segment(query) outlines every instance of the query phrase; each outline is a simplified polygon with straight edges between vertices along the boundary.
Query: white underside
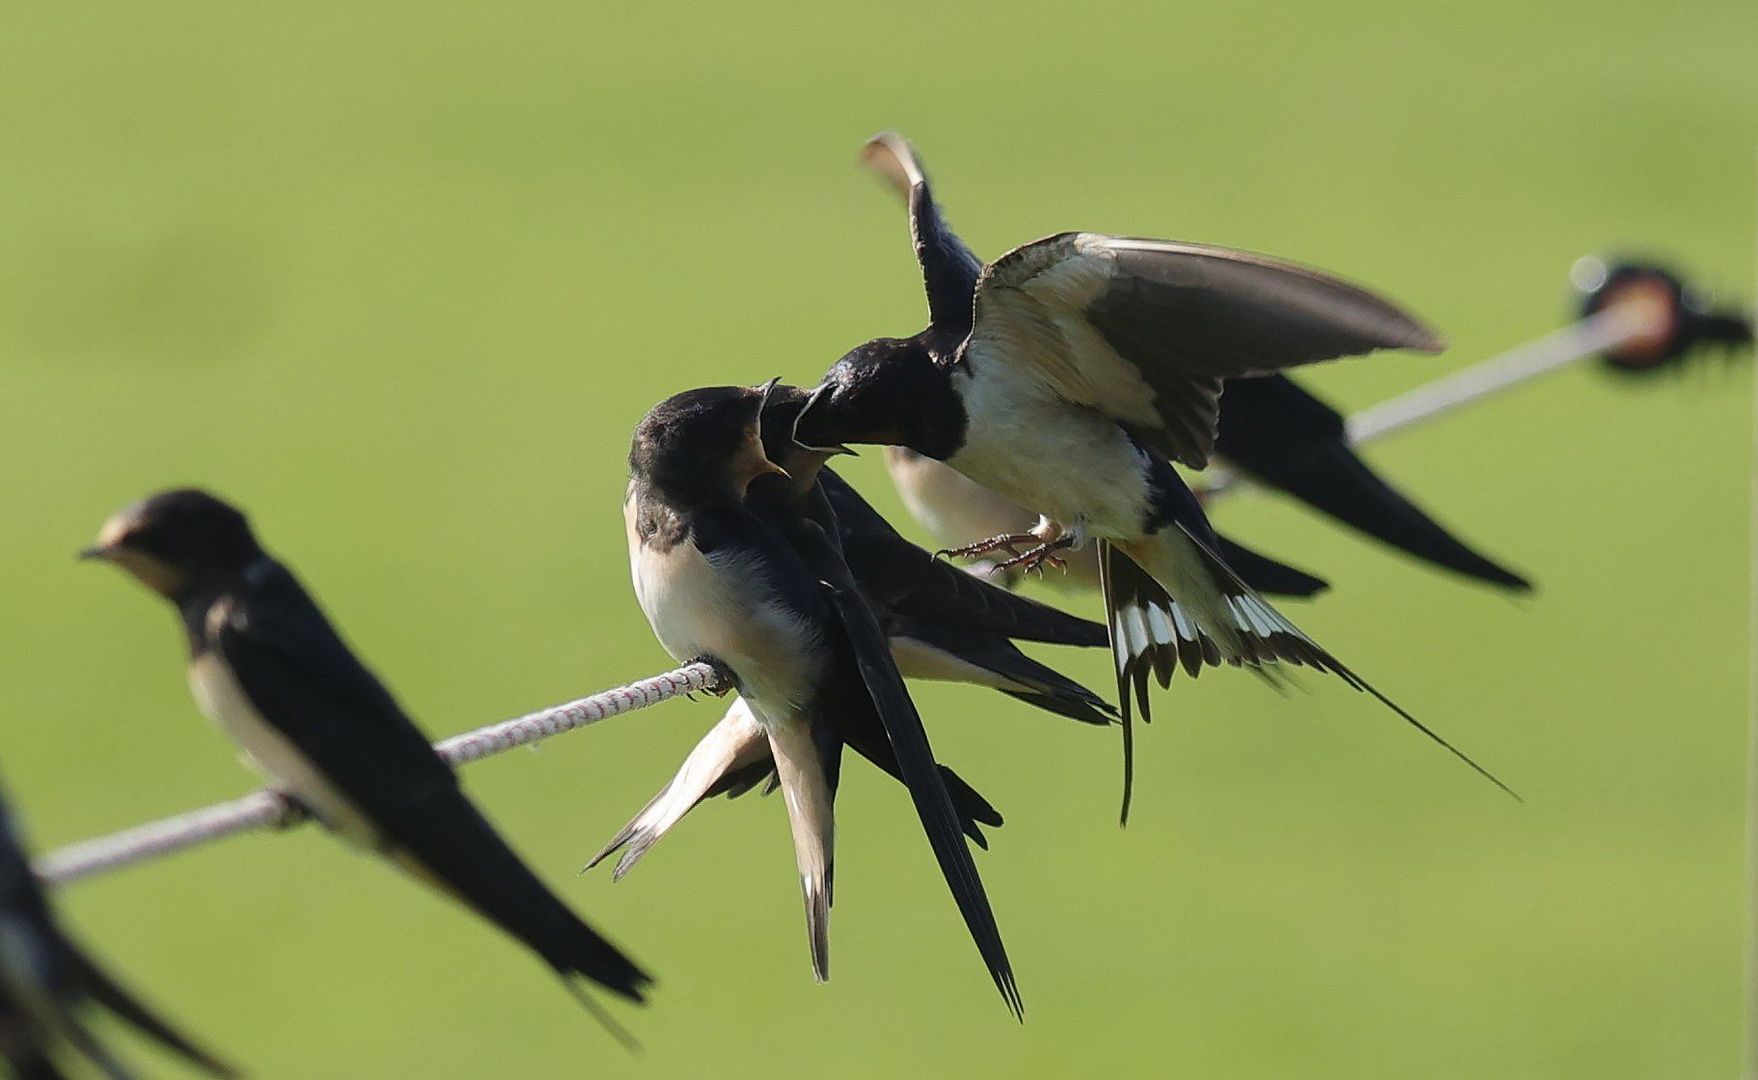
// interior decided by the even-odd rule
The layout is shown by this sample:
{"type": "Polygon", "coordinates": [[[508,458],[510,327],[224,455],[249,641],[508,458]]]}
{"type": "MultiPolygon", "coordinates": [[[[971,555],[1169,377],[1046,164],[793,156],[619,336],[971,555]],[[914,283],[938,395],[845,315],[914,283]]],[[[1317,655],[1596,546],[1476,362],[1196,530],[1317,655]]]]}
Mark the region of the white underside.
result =
{"type": "Polygon", "coordinates": [[[954,370],[953,383],[968,415],[965,445],[946,462],[969,478],[1012,501],[1066,526],[1081,525],[1092,537],[1123,540],[1140,534],[1148,512],[1147,458],[1116,423],[1094,409],[1073,405],[998,359],[977,359],[954,370]]]}
{"type": "Polygon", "coordinates": [[[353,842],[369,847],[379,847],[379,834],[372,824],[285,736],[259,714],[230,670],[216,653],[210,651],[193,662],[189,669],[189,683],[200,710],[239,746],[246,764],[262,774],[275,788],[295,797],[331,829],[353,842]]]}
{"type": "Polygon", "coordinates": [[[639,603],[661,645],[679,662],[705,656],[719,660],[736,674],[746,695],[775,706],[804,704],[823,667],[825,649],[819,632],[784,604],[765,595],[767,574],[756,559],[727,555],[710,559],[688,542],[661,553],[641,543],[634,530],[634,499],[629,499],[625,507],[633,586],[639,603]]]}

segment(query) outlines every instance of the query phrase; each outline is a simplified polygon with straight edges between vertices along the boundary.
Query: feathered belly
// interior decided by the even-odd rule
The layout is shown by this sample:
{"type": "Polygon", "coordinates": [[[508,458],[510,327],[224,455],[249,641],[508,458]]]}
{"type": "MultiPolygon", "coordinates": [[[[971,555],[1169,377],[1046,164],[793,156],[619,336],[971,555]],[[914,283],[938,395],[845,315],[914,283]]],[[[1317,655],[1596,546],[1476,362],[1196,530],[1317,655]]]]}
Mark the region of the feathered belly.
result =
{"type": "Polygon", "coordinates": [[[1081,524],[1095,537],[1124,538],[1139,534],[1148,518],[1149,494],[1147,463],[1142,452],[1120,427],[1099,413],[1057,400],[1038,400],[1025,394],[974,390],[966,395],[967,421],[965,445],[946,462],[975,481],[1036,512],[1067,525],[1081,524]]]}
{"type": "Polygon", "coordinates": [[[660,643],[680,662],[706,655],[731,668],[745,692],[759,698],[799,705],[809,696],[824,663],[826,650],[822,632],[801,614],[782,602],[767,585],[768,575],[750,559],[709,559],[687,541],[662,552],[638,543],[632,551],[633,577],[638,599],[660,643]]]}
{"type": "Polygon", "coordinates": [[[381,847],[379,830],[285,735],[258,712],[227,665],[211,651],[194,660],[189,669],[189,682],[199,707],[237,745],[247,765],[259,772],[276,788],[294,797],[330,829],[362,847],[381,847]]]}

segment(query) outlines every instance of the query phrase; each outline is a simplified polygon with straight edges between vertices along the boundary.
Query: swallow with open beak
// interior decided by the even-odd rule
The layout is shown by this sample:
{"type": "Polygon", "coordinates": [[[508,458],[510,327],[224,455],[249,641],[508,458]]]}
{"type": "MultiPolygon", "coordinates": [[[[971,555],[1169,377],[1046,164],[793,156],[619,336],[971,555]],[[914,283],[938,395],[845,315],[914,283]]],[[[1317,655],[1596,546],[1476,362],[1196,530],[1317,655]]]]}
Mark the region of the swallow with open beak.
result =
{"type": "Polygon", "coordinates": [[[1381,349],[1441,350],[1439,337],[1390,301],[1324,273],[1260,255],[1195,244],[1069,232],[1025,244],[978,270],[974,287],[966,291],[974,260],[911,189],[917,252],[944,252],[945,258],[923,260],[930,312],[929,326],[908,338],[877,338],[853,349],[834,364],[797,418],[795,439],[807,448],[857,443],[901,445],[939,461],[1041,516],[1031,532],[994,537],[959,550],[968,555],[1025,547],[1015,562],[1027,566],[1095,540],[1125,731],[1125,818],[1133,778],[1129,691],[1146,720],[1149,675],[1166,687],[1180,664],[1194,677],[1204,666],[1299,664],[1330,672],[1373,696],[1504,790],[1501,781],[1383,695],[1284,617],[1227,562],[1206,515],[1172,463],[1203,469],[1213,453],[1224,381],[1381,349]]]}
{"type": "Polygon", "coordinates": [[[113,1080],[127,1080],[134,1075],[96,1038],[81,1015],[90,1004],[99,1005],[213,1077],[234,1077],[237,1071],[195,1045],[125,989],[60,928],[26,854],[18,826],[4,802],[0,800],[0,1053],[19,1080],[55,1080],[84,1074],[77,1064],[82,1060],[113,1080]]]}
{"type": "MultiPolygon", "coordinates": [[[[1007,591],[951,567],[902,537],[850,484],[824,465],[829,453],[805,450],[792,441],[793,422],[807,395],[796,387],[773,386],[761,411],[760,432],[765,457],[782,464],[800,498],[800,508],[834,536],[851,573],[886,634],[894,661],[904,677],[984,685],[1053,714],[1100,727],[1114,722],[1117,711],[1091,690],[1019,650],[1015,640],[1095,648],[1107,646],[1106,627],[1007,591]]],[[[587,865],[588,869],[621,850],[612,877],[621,880],[696,804],[720,794],[735,798],[760,783],[774,784],[774,758],[749,706],[741,697],[695,747],[666,786],[637,813],[587,865]]],[[[1002,816],[952,770],[942,766],[943,775],[971,842],[987,848],[981,826],[1000,826],[1002,816]]],[[[889,747],[881,732],[871,732],[856,747],[889,747]]],[[[896,776],[895,763],[882,757],[879,765],[896,776]]]]}
{"type": "Polygon", "coordinates": [[[659,403],[637,426],[632,441],[625,517],[633,583],[639,603],[663,648],[679,661],[707,660],[721,670],[751,711],[746,743],[760,730],[774,764],[790,820],[805,908],[814,977],[828,979],[828,923],[833,890],[834,803],[843,747],[881,731],[957,903],[993,981],[1016,1016],[1023,1009],[998,928],[961,829],[960,816],[889,650],[887,639],[839,553],[836,540],[802,505],[812,486],[765,455],[758,421],[769,387],[715,387],[686,391],[659,403]]]}
{"type": "Polygon", "coordinates": [[[380,681],[356,657],[293,574],[261,549],[243,513],[205,491],[181,488],[152,496],[118,512],[104,524],[96,545],[81,555],[114,563],[176,607],[188,640],[190,686],[201,710],[239,745],[249,763],[306,812],[347,840],[387,857],[418,878],[466,906],[536,953],[586,1005],[606,1019],[577,983],[581,977],[637,1002],[651,978],[583,921],[533,874],[465,795],[455,774],[380,681]]]}

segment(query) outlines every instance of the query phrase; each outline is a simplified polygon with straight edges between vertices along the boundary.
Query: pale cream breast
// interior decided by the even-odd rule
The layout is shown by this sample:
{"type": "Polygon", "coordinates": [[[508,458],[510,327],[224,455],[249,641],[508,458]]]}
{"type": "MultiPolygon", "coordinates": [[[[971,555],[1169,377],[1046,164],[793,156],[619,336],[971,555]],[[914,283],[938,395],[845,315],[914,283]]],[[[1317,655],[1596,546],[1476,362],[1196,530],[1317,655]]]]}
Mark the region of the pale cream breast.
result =
{"type": "Polygon", "coordinates": [[[631,560],[635,591],[640,604],[662,646],[679,661],[708,655],[731,667],[752,697],[797,705],[807,699],[825,660],[823,636],[806,620],[766,594],[766,574],[758,559],[727,554],[711,560],[687,541],[662,552],[639,542],[631,527],[631,560]]]}
{"type": "Polygon", "coordinates": [[[193,660],[188,672],[191,689],[200,710],[236,743],[246,764],[262,774],[272,786],[297,798],[326,825],[349,840],[367,847],[380,847],[378,830],[287,738],[258,713],[228,666],[212,651],[193,660]]]}
{"type": "Polygon", "coordinates": [[[946,462],[969,478],[1020,505],[1067,525],[1082,524],[1092,536],[1125,539],[1140,534],[1148,512],[1147,460],[1116,423],[1098,411],[1068,402],[1034,381],[1008,369],[1003,357],[973,357],[973,363],[959,365],[952,380],[968,415],[965,445],[946,462]]]}

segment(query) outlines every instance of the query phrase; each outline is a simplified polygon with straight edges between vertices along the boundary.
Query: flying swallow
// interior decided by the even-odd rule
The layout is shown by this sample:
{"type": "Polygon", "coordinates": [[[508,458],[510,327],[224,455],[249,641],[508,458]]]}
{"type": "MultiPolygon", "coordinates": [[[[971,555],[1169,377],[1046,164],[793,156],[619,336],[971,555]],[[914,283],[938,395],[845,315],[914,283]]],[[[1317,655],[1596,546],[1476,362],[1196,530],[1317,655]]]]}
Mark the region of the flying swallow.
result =
{"type": "Polygon", "coordinates": [[[295,803],[345,839],[386,856],[414,876],[468,907],[535,952],[579,999],[604,1018],[575,980],[582,977],[638,1002],[651,978],[579,918],[530,871],[464,793],[454,772],[375,675],[359,661],[292,573],[261,549],[243,513],[204,491],[183,489],[163,492],[121,510],[104,524],[96,545],[81,555],[115,563],[172,604],[180,614],[190,650],[189,682],[201,710],[241,747],[247,760],[295,803]]]}
{"type": "Polygon", "coordinates": [[[82,1059],[112,1080],[127,1080],[134,1075],[98,1041],[80,1014],[94,1002],[212,1076],[233,1078],[236,1070],[194,1045],[125,989],[61,930],[26,855],[19,829],[4,801],[0,801],[0,1052],[20,1080],[57,1080],[84,1073],[73,1064],[82,1059]]]}
{"type": "Polygon", "coordinates": [[[999,991],[1017,1016],[1022,1010],[1014,976],[950,796],[917,713],[891,658],[887,640],[844,563],[833,536],[803,510],[811,478],[791,475],[763,453],[758,417],[768,388],[715,387],[686,391],[659,404],[636,426],[630,454],[631,482],[624,507],[633,583],[640,605],[662,646],[678,660],[708,660],[726,673],[769,745],[792,828],[814,976],[828,979],[828,922],[833,882],[834,799],[843,747],[876,730],[883,733],[965,922],[999,991]]]}
{"type": "MultiPolygon", "coordinates": [[[[834,364],[797,419],[795,437],[803,446],[825,448],[853,442],[908,446],[1041,515],[1033,530],[966,547],[965,555],[1029,544],[1023,564],[1095,540],[1125,723],[1125,818],[1133,778],[1129,688],[1146,720],[1149,672],[1165,687],[1180,663],[1194,676],[1206,665],[1306,664],[1370,693],[1497,785],[1502,782],[1376,690],[1277,611],[1227,563],[1202,508],[1171,463],[1205,468],[1214,448],[1223,382],[1326,359],[1394,348],[1439,352],[1437,336],[1384,298],[1320,272],[1259,255],[1202,245],[1071,232],[1028,243],[980,269],[971,305],[958,302],[971,265],[965,257],[924,264],[930,310],[929,327],[908,338],[879,338],[856,347],[834,364]]],[[[950,250],[938,214],[922,213],[912,188],[912,221],[918,253],[950,250]]]]}
{"type": "MultiPolygon", "coordinates": [[[[1350,448],[1340,416],[1285,375],[1229,381],[1220,401],[1218,455],[1260,483],[1290,495],[1352,527],[1437,566],[1511,589],[1530,589],[1525,579],[1469,548],[1375,472],[1350,448]]],[[[901,137],[888,132],[868,141],[862,162],[885,178],[909,206],[918,256],[938,319],[952,308],[971,309],[982,265],[945,222],[914,149],[901,137]]],[[[931,458],[895,446],[887,447],[886,464],[908,508],[935,536],[953,547],[994,535],[1025,532],[1037,516],[931,458]]],[[[1220,555],[1249,586],[1269,595],[1308,596],[1316,579],[1244,549],[1220,535],[1220,555]]],[[[1066,553],[1067,574],[1048,577],[1083,586],[1098,587],[1096,547],[1066,553]]],[[[1016,578],[1017,566],[997,571],[1016,578]]]]}

